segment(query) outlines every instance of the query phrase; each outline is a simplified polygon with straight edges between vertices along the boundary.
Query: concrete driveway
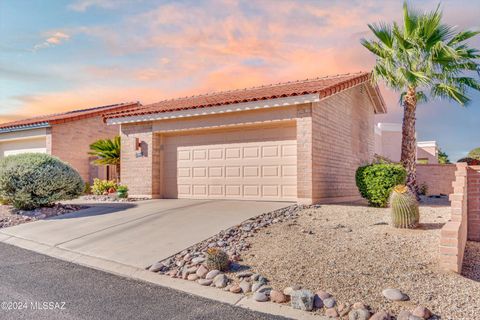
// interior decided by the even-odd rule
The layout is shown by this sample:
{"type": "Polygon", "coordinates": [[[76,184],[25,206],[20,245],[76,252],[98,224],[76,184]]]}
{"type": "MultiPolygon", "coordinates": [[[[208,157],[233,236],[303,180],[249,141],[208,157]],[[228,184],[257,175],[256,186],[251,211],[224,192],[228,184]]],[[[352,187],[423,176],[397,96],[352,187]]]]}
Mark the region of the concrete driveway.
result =
{"type": "Polygon", "coordinates": [[[84,255],[95,257],[139,268],[143,268],[158,260],[166,258],[225,229],[257,215],[290,205],[289,203],[273,202],[214,200],[163,199],[126,203],[87,204],[90,208],[61,216],[25,224],[0,230],[0,235],[4,238],[10,236],[35,242],[40,244],[63,249],[84,255]]]}

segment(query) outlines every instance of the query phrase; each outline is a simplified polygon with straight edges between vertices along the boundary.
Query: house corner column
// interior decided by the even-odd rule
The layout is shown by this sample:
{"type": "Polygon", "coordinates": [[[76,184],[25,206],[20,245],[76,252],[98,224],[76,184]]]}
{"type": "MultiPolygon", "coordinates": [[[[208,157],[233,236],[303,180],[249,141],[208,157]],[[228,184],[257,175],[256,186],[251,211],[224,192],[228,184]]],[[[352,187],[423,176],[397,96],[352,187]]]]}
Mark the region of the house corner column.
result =
{"type": "Polygon", "coordinates": [[[313,155],[312,151],[313,147],[312,132],[312,111],[311,104],[303,105],[297,107],[297,166],[297,200],[299,204],[311,204],[314,202],[313,195],[313,155]]]}

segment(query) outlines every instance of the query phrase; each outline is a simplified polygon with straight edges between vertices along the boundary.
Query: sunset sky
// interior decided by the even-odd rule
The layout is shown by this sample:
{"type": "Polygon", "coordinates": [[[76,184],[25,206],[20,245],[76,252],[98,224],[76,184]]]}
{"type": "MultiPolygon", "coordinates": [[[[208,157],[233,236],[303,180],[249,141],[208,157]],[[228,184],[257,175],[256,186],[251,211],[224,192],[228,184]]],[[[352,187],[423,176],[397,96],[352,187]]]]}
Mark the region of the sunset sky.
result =
{"type": "MultiPolygon", "coordinates": [[[[360,45],[359,40],[370,35],[367,26],[370,22],[401,20],[402,1],[370,0],[318,1],[243,1],[229,0],[193,1],[102,0],[52,1],[0,0],[0,122],[66,110],[138,100],[144,104],[180,96],[343,73],[370,70],[374,63],[374,57],[360,45]]],[[[419,107],[417,120],[418,140],[436,140],[453,161],[463,156],[472,148],[480,146],[480,94],[471,92],[472,102],[466,109],[447,101],[432,101],[419,107]]],[[[461,29],[480,29],[480,1],[442,1],[444,21],[461,29]]],[[[381,86],[389,110],[388,114],[377,118],[380,122],[401,122],[402,109],[398,103],[398,94],[381,86]]],[[[422,10],[435,8],[439,1],[411,1],[415,7],[422,10]]],[[[480,49],[480,36],[469,44],[480,49]]]]}

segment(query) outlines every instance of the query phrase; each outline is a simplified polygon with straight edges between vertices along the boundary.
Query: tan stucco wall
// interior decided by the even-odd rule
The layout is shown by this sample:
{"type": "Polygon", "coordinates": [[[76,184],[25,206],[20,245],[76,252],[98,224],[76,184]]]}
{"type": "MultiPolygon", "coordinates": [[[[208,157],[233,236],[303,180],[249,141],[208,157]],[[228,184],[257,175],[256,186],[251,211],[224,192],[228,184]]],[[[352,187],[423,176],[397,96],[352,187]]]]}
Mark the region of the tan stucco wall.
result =
{"type": "Polygon", "coordinates": [[[314,104],[312,110],[313,128],[313,184],[312,197],[314,202],[331,202],[360,198],[355,182],[355,172],[358,166],[372,161],[374,153],[374,110],[365,89],[361,86],[357,86],[314,104]]]}
{"type": "Polygon", "coordinates": [[[59,124],[53,124],[50,130],[50,136],[47,140],[47,144],[51,150],[51,154],[58,157],[73,166],[80,174],[85,181],[90,181],[94,178],[91,173],[96,171],[90,169],[91,165],[88,154],[89,150],[89,145],[99,139],[112,138],[120,133],[117,125],[112,125],[108,126],[103,122],[102,117],[98,116],[59,124]]]}
{"type": "Polygon", "coordinates": [[[438,164],[438,152],[437,148],[433,146],[429,147],[427,147],[417,146],[417,159],[427,159],[429,165],[430,164],[438,164]]]}

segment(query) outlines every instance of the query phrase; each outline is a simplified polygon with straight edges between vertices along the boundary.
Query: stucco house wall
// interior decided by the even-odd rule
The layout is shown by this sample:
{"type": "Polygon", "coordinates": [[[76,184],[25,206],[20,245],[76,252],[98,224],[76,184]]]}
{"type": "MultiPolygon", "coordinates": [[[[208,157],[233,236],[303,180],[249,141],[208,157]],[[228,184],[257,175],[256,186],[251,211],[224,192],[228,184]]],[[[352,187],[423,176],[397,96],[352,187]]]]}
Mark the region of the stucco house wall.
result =
{"type": "Polygon", "coordinates": [[[312,112],[313,128],[313,196],[314,202],[341,201],[355,199],[359,197],[355,181],[355,171],[361,165],[372,161],[374,153],[374,109],[363,86],[358,86],[313,104],[312,112]]]}
{"type": "Polygon", "coordinates": [[[58,157],[70,164],[77,170],[84,180],[91,182],[94,177],[90,174],[95,171],[91,171],[91,157],[88,153],[90,144],[100,139],[112,138],[119,134],[119,126],[107,126],[103,121],[102,116],[96,116],[75,121],[57,124],[52,125],[49,131],[50,139],[50,154],[58,157]]]}

